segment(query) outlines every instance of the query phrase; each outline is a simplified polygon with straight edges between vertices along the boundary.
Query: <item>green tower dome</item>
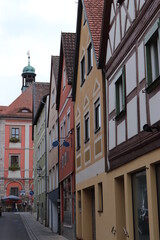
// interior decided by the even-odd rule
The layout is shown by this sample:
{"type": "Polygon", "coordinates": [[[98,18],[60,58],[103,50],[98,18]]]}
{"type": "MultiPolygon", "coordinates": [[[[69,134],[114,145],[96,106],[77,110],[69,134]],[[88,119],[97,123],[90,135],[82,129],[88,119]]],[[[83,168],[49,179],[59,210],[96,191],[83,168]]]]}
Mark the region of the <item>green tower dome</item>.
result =
{"type": "Polygon", "coordinates": [[[32,73],[30,74],[35,74],[35,68],[30,65],[30,55],[29,50],[27,54],[28,54],[28,66],[25,66],[23,69],[22,75],[25,74],[32,73]]]}
{"type": "Polygon", "coordinates": [[[28,64],[29,65],[23,68],[23,73],[31,73],[35,74],[35,68],[31,66],[28,64]]]}

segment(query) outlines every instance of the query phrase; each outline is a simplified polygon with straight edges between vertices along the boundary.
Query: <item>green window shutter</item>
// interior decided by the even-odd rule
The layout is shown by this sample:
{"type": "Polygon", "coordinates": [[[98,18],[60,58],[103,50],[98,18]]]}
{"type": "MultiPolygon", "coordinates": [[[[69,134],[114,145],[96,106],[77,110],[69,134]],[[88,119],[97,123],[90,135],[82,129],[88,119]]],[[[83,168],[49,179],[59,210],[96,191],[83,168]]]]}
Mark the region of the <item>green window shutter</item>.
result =
{"type": "Polygon", "coordinates": [[[125,93],[125,66],[123,66],[122,71],[122,91],[123,91],[122,95],[123,93],[122,98],[122,107],[124,111],[125,109],[125,98],[126,100],[125,93]]]}
{"type": "Polygon", "coordinates": [[[152,73],[151,62],[151,58],[150,49],[149,42],[146,46],[146,60],[147,70],[146,68],[147,72],[147,85],[149,86],[152,82],[152,73]]]}
{"type": "Polygon", "coordinates": [[[115,88],[116,92],[115,90],[116,95],[115,93],[116,101],[116,117],[118,115],[120,111],[119,100],[119,89],[118,82],[116,82],[115,84],[115,88]]]}

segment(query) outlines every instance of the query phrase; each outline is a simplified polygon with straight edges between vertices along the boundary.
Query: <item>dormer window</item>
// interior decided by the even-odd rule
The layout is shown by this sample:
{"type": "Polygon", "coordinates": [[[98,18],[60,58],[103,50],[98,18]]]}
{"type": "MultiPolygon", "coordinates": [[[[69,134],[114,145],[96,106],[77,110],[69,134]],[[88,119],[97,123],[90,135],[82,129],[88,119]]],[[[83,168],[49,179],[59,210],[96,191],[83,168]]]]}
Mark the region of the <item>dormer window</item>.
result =
{"type": "Polygon", "coordinates": [[[30,112],[26,109],[22,109],[22,111],[20,112],[26,113],[30,112]]]}
{"type": "Polygon", "coordinates": [[[17,112],[26,113],[30,113],[31,111],[30,110],[26,108],[23,108],[21,109],[17,112]]]}

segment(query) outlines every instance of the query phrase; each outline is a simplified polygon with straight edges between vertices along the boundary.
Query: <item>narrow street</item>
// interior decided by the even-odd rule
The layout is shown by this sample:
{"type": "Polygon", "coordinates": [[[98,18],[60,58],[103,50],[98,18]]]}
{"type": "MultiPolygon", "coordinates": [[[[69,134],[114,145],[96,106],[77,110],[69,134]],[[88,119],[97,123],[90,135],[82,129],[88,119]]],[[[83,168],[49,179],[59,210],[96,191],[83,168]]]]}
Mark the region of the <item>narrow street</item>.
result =
{"type": "Polygon", "coordinates": [[[30,239],[27,232],[22,220],[21,216],[20,215],[15,213],[11,213],[7,212],[8,213],[3,213],[1,217],[0,218],[0,239],[3,240],[15,240],[13,239],[20,240],[30,240],[30,239]]]}
{"type": "Polygon", "coordinates": [[[52,233],[52,231],[48,228],[47,228],[39,222],[35,220],[37,219],[30,213],[26,212],[21,213],[17,212],[3,212],[1,217],[0,218],[0,240],[50,240],[68,240],[65,238],[57,234],[52,233]]]}

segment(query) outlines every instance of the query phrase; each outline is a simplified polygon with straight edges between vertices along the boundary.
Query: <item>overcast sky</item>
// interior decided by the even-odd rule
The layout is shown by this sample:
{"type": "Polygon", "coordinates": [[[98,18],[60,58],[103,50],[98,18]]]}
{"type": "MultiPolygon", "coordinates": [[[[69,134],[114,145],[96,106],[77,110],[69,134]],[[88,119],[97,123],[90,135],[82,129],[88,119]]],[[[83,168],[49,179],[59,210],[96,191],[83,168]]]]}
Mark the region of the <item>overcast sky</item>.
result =
{"type": "Polygon", "coordinates": [[[24,67],[28,65],[28,57],[27,52],[30,51],[30,64],[35,68],[36,76],[36,81],[45,82],[50,82],[50,73],[51,55],[59,55],[61,32],[76,32],[77,8],[77,4],[78,0],[44,0],[46,1],[38,0],[0,0],[0,105],[8,105],[21,94],[22,79],[21,75],[24,67]]]}

